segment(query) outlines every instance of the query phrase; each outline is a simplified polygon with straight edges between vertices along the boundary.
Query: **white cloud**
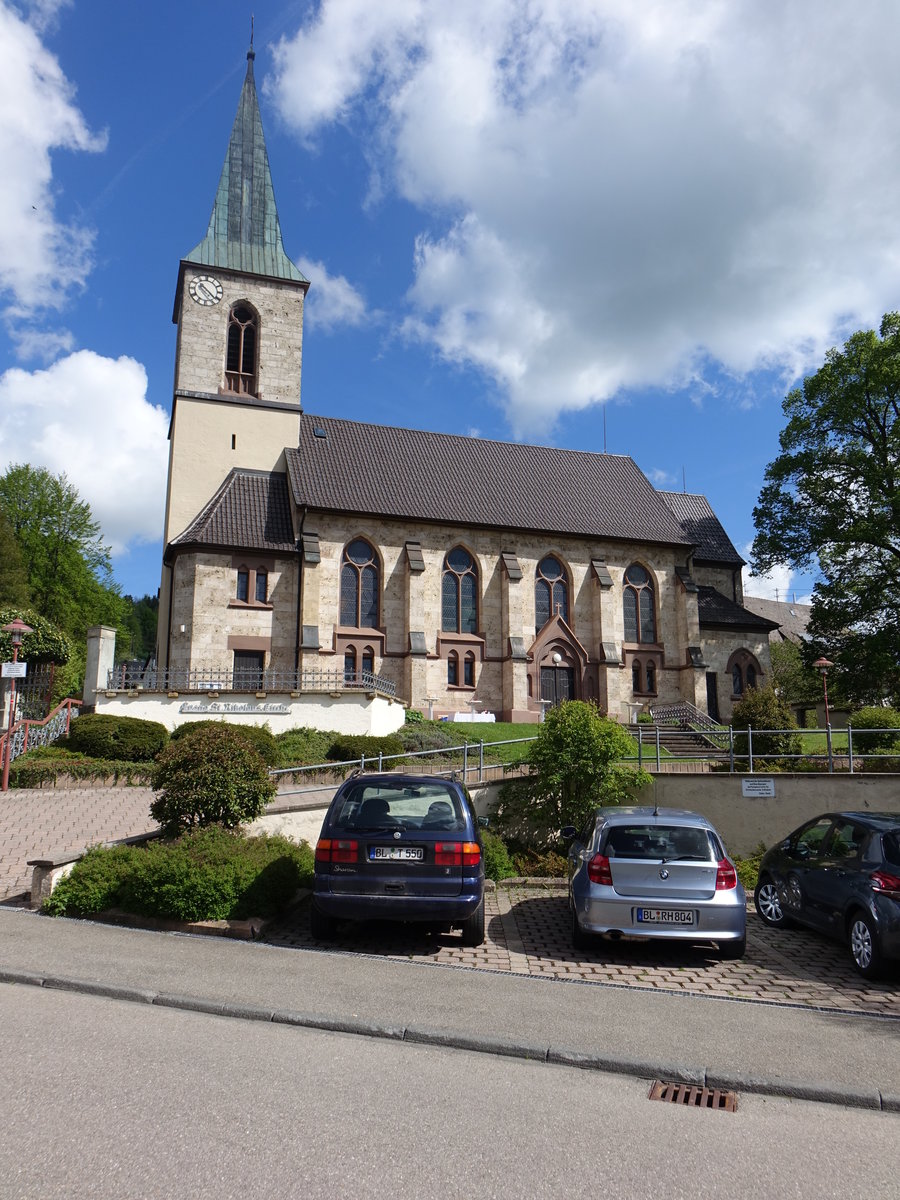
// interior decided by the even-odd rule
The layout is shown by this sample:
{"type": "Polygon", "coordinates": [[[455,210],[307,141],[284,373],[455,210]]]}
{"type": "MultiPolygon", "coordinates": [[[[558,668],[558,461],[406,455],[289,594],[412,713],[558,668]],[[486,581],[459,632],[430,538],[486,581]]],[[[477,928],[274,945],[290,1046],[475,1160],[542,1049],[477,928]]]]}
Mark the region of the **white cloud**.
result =
{"type": "Polygon", "coordinates": [[[304,318],[312,325],[326,331],[342,326],[358,326],[371,319],[373,315],[360,292],[342,275],[332,277],[323,263],[300,257],[296,264],[311,282],[304,318]]]}
{"type": "Polygon", "coordinates": [[[0,85],[0,160],[3,164],[3,179],[0,185],[0,292],[13,306],[6,313],[19,321],[42,309],[60,307],[72,290],[82,284],[91,267],[92,232],[82,226],[61,221],[55,211],[51,153],[55,150],[96,151],[105,147],[105,137],[92,134],[74,102],[74,91],[56,59],[42,44],[38,33],[52,21],[62,4],[46,0],[31,5],[32,25],[6,0],[0,0],[0,43],[4,51],[0,85]]]}
{"type": "Polygon", "coordinates": [[[14,463],[24,463],[65,474],[89,506],[114,554],[122,554],[131,543],[159,540],[162,531],[167,469],[167,414],[146,401],[147,377],[143,365],[125,356],[115,360],[80,350],[35,373],[13,368],[0,376],[0,474],[14,463]]]}
{"type": "Polygon", "coordinates": [[[900,35],[900,5],[883,0],[856,7],[728,0],[459,0],[451,6],[418,0],[322,0],[296,34],[276,47],[276,77],[270,88],[285,118],[306,141],[332,121],[357,129],[380,178],[423,211],[422,230],[414,248],[407,333],[431,343],[448,360],[481,368],[506,394],[513,428],[524,436],[545,432],[560,411],[581,409],[625,389],[649,386],[706,388],[712,364],[736,379],[758,367],[775,368],[789,378],[816,362],[849,327],[871,323],[897,302],[900,231],[895,215],[900,185],[900,159],[893,151],[900,90],[894,50],[900,35]]]}

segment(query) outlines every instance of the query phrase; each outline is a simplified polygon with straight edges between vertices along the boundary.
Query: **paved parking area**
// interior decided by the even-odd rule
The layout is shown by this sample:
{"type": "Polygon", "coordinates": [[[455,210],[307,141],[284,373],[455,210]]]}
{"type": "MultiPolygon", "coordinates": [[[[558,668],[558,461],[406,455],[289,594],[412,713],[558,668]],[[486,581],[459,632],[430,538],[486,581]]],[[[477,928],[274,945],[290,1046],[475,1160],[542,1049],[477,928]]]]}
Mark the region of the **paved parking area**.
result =
{"type": "MultiPolygon", "coordinates": [[[[725,962],[718,960],[713,949],[634,941],[600,942],[588,953],[573,950],[565,888],[554,886],[502,886],[486,895],[487,940],[477,949],[462,947],[458,933],[432,935],[412,927],[377,923],[343,926],[330,948],[354,953],[433,962],[447,965],[609,985],[704,995],[858,1014],[900,1017],[900,974],[879,983],[866,981],[850,966],[842,946],[801,930],[771,930],[751,911],[748,915],[748,947],[744,960],[725,962]]],[[[308,905],[304,905],[291,916],[267,929],[263,939],[275,945],[308,949],[320,946],[308,934],[308,905]]]]}

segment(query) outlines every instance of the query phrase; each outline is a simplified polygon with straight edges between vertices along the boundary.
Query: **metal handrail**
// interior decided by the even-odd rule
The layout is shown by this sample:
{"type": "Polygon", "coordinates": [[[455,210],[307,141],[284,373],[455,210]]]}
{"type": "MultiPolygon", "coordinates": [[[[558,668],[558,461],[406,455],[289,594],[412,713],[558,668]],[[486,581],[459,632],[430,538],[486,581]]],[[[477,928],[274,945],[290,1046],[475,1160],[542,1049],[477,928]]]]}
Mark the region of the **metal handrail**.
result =
{"type": "Polygon", "coordinates": [[[0,762],[2,762],[6,751],[6,741],[10,738],[10,762],[33,747],[49,744],[68,733],[72,717],[79,715],[81,702],[67,697],[48,716],[42,719],[25,718],[19,721],[0,736],[0,762]]]}

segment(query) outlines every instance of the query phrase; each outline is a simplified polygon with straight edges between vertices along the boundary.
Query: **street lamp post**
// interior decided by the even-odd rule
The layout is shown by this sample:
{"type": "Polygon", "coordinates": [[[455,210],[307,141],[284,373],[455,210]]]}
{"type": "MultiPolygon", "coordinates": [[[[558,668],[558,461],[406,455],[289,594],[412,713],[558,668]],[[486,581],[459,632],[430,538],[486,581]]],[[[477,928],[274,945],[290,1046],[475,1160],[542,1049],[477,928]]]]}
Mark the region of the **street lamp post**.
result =
{"type": "Polygon", "coordinates": [[[18,655],[19,649],[26,634],[33,632],[32,628],[18,618],[12,622],[2,627],[2,632],[10,634],[13,650],[12,664],[3,664],[3,674],[10,678],[10,701],[9,716],[4,747],[2,778],[0,789],[5,793],[8,789],[8,782],[11,757],[11,740],[12,728],[15,719],[16,703],[16,682],[19,672],[14,668],[18,662],[18,655]],[[13,666],[14,670],[7,672],[7,666],[13,666]]]}
{"type": "Polygon", "coordinates": [[[813,663],[813,667],[821,673],[823,681],[825,712],[826,738],[829,768],[829,773],[833,773],[833,757],[832,736],[827,686],[827,671],[835,665],[822,656],[813,663]]]}

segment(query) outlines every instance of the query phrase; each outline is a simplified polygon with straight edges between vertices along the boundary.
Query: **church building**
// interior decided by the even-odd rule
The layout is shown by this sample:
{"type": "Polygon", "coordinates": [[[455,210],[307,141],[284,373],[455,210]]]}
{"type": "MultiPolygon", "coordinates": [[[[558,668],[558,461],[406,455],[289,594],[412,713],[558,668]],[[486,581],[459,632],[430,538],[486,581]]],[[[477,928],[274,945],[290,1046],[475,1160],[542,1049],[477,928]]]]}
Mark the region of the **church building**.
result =
{"type": "Polygon", "coordinates": [[[683,702],[726,722],[744,689],[764,683],[769,673],[768,636],[773,623],[743,607],[740,557],[704,497],[656,490],[630,457],[390,427],[304,412],[301,402],[303,312],[309,283],[284,252],[254,80],[252,51],[206,236],[180,263],[173,319],[177,333],[157,662],[166,679],[185,678],[185,690],[208,687],[301,697],[309,691],[361,689],[390,696],[433,716],[489,712],[504,720],[537,721],[546,707],[572,697],[592,701],[624,723],[642,711],[683,702]]]}

